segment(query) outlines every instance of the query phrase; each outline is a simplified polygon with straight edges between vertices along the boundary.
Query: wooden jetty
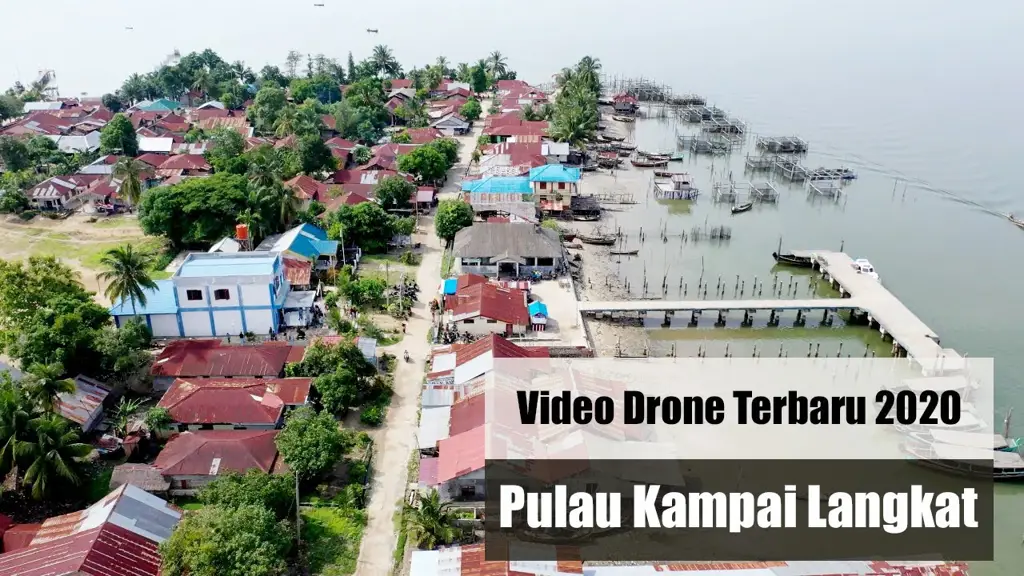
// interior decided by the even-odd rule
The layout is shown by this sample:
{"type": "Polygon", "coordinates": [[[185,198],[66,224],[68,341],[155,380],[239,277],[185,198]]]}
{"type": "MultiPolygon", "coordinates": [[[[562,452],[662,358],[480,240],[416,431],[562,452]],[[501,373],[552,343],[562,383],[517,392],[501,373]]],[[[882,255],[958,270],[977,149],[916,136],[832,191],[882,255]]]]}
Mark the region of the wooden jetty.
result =
{"type": "Polygon", "coordinates": [[[793,182],[807,180],[810,174],[809,170],[798,162],[782,157],[776,157],[775,166],[774,171],[782,177],[793,182]]]}
{"type": "Polygon", "coordinates": [[[775,155],[747,155],[745,161],[745,169],[755,171],[765,170],[770,171],[774,170],[778,159],[775,155]]]}
{"type": "Polygon", "coordinates": [[[656,199],[669,200],[695,200],[699,195],[699,190],[693,186],[692,177],[686,173],[673,174],[669,179],[656,178],[652,180],[651,191],[656,199]]]}
{"type": "Polygon", "coordinates": [[[962,370],[965,365],[964,359],[954,350],[941,347],[939,336],[906,307],[899,299],[873,278],[858,272],[853,266],[854,262],[846,253],[827,251],[811,251],[814,255],[814,269],[820,271],[822,278],[839,290],[842,298],[789,299],[697,300],[670,301],[665,300],[578,302],[578,310],[588,317],[615,317],[622,314],[634,314],[646,317],[661,315],[668,324],[677,313],[690,313],[692,319],[707,311],[718,312],[724,325],[724,315],[732,311],[743,311],[746,318],[760,311],[771,311],[770,323],[778,324],[778,315],[783,311],[797,311],[799,321],[810,311],[822,311],[825,316],[839,310],[848,310],[854,315],[864,318],[869,326],[880,331],[884,339],[892,342],[894,355],[914,359],[926,375],[962,370]]]}
{"type": "Polygon", "coordinates": [[[702,104],[698,105],[689,106],[677,109],[677,114],[683,121],[693,123],[698,123],[715,119],[725,119],[728,115],[725,110],[712,106],[710,107],[702,104]]]}
{"type": "Polygon", "coordinates": [[[767,152],[778,154],[802,154],[807,152],[809,148],[808,143],[799,137],[791,136],[783,137],[758,137],[756,143],[756,147],[767,152]]]}

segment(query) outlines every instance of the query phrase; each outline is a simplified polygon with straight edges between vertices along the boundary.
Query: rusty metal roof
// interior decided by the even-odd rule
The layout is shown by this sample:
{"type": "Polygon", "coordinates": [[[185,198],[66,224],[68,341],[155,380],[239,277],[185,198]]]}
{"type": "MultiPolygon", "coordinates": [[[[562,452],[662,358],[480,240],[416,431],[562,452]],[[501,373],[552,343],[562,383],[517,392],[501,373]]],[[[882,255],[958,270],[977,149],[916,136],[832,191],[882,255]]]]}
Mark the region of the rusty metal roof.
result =
{"type": "Polygon", "coordinates": [[[278,457],[275,441],[278,431],[228,430],[208,430],[204,431],[187,432],[174,436],[161,451],[153,465],[164,477],[181,475],[196,476],[215,476],[222,472],[234,471],[243,473],[254,468],[270,474],[278,457]]]}
{"type": "MultiPolygon", "coordinates": [[[[168,410],[174,422],[185,424],[275,424],[283,413],[284,405],[282,399],[268,389],[268,384],[264,379],[248,378],[207,379],[203,378],[179,379],[174,381],[158,405],[168,410]]],[[[290,394],[299,395],[292,388],[281,387],[290,394]]],[[[306,381],[305,386],[308,395],[309,379],[301,379],[306,381]]]]}
{"type": "Polygon", "coordinates": [[[195,377],[250,377],[281,376],[293,346],[266,343],[257,345],[223,345],[220,340],[182,340],[169,343],[156,359],[151,370],[152,376],[195,377]]]}

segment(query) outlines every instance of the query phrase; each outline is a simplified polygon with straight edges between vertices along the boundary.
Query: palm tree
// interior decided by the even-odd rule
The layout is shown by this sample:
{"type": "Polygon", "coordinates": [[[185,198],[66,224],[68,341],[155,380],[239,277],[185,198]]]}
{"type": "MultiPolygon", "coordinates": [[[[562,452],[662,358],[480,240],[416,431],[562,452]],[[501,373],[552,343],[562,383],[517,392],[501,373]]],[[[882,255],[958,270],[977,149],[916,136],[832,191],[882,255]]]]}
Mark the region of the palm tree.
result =
{"type": "Polygon", "coordinates": [[[418,546],[423,549],[433,549],[440,545],[446,545],[451,544],[459,537],[460,531],[456,525],[457,515],[449,502],[441,503],[438,492],[434,490],[419,500],[418,506],[414,507],[406,505],[405,512],[409,522],[410,531],[418,546]]]}
{"type": "Polygon", "coordinates": [[[487,69],[495,80],[507,73],[507,58],[499,51],[493,51],[487,59],[487,69]]]}
{"type": "Polygon", "coordinates": [[[393,76],[398,70],[398,64],[394,57],[390,48],[385,45],[378,45],[374,47],[370,60],[374,67],[376,73],[379,75],[393,76]]]}
{"type": "Polygon", "coordinates": [[[201,69],[196,71],[191,88],[201,93],[204,98],[205,98],[209,90],[214,83],[212,76],[206,69],[201,69]]]}
{"type": "Polygon", "coordinates": [[[463,62],[457,65],[455,75],[457,80],[461,82],[469,82],[471,74],[471,68],[467,63],[463,62]]]}
{"type": "Polygon", "coordinates": [[[281,173],[281,165],[279,157],[271,147],[266,150],[260,151],[252,156],[248,169],[249,184],[256,188],[267,188],[271,186],[280,179],[281,173]]]}
{"type": "Polygon", "coordinates": [[[61,378],[64,372],[63,366],[59,363],[48,364],[34,363],[28,367],[23,384],[29,395],[44,412],[51,412],[55,404],[55,399],[62,393],[72,394],[75,390],[74,380],[67,378],[61,378]]]}
{"type": "Polygon", "coordinates": [[[284,108],[279,115],[274,124],[275,136],[279,138],[283,138],[296,132],[296,128],[298,124],[297,107],[293,105],[289,105],[284,108]]]}
{"type": "Polygon", "coordinates": [[[120,195],[128,202],[130,206],[136,206],[141,198],[142,192],[142,182],[140,176],[147,171],[147,166],[141,162],[129,157],[121,157],[114,166],[113,173],[114,177],[121,180],[121,185],[119,191],[120,195]]]}
{"type": "Polygon", "coordinates": [[[449,62],[447,58],[443,56],[438,56],[435,62],[435,66],[441,70],[442,75],[447,75],[449,62]]]}
{"type": "Polygon", "coordinates": [[[550,102],[545,102],[540,108],[538,114],[540,120],[547,120],[549,121],[553,119],[555,112],[555,108],[550,102]]]}
{"type": "Polygon", "coordinates": [[[24,394],[22,388],[11,381],[9,374],[5,374],[4,382],[0,382],[0,477],[5,477],[21,461],[31,453],[31,429],[29,423],[37,414],[31,399],[24,394]]]}
{"type": "Polygon", "coordinates": [[[152,266],[153,258],[150,253],[136,250],[132,244],[126,244],[107,251],[100,261],[105,269],[98,275],[98,279],[108,283],[104,292],[111,302],[130,300],[134,316],[136,312],[136,303],[146,306],[146,290],[155,290],[157,286],[150,276],[149,271],[152,266]]]}
{"type": "Polygon", "coordinates": [[[25,473],[23,484],[31,487],[31,494],[34,499],[40,500],[49,495],[57,483],[63,480],[75,486],[81,484],[80,461],[91,453],[92,447],[87,444],[80,443],[77,432],[71,429],[67,420],[54,414],[49,414],[35,419],[30,423],[34,434],[34,441],[30,447],[29,465],[25,473]]]}
{"type": "Polygon", "coordinates": [[[279,196],[280,208],[279,216],[280,220],[279,222],[282,229],[286,229],[296,218],[301,208],[301,202],[295,195],[293,191],[282,186],[276,186],[276,191],[279,196]]]}
{"type": "Polygon", "coordinates": [[[250,187],[247,197],[246,204],[246,208],[239,216],[239,220],[243,223],[247,225],[252,235],[253,246],[257,244],[257,240],[261,239],[267,231],[269,222],[267,216],[270,208],[273,204],[274,199],[269,188],[260,188],[250,187]]]}
{"type": "Polygon", "coordinates": [[[536,109],[530,104],[522,106],[520,113],[521,119],[527,121],[535,121],[539,119],[536,109]]]}
{"type": "Polygon", "coordinates": [[[572,81],[578,75],[574,69],[566,67],[561,70],[556,76],[556,84],[560,89],[572,81]]]}
{"type": "Polygon", "coordinates": [[[120,91],[122,97],[133,104],[145,98],[146,83],[143,77],[136,72],[127,78],[120,91]]]}

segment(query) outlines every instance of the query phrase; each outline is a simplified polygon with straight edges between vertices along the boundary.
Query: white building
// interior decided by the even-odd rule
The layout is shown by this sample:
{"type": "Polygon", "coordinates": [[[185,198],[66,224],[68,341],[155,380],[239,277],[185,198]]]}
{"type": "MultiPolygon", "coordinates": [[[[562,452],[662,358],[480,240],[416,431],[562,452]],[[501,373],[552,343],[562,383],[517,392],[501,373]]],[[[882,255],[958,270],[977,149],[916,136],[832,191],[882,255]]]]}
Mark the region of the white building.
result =
{"type": "Polygon", "coordinates": [[[272,330],[279,333],[281,322],[281,313],[290,290],[279,253],[191,253],[171,279],[157,282],[157,290],[148,292],[146,305],[122,301],[110,310],[118,326],[135,316],[144,319],[156,338],[175,337],[201,337],[235,335],[242,333],[268,334],[272,330]]]}

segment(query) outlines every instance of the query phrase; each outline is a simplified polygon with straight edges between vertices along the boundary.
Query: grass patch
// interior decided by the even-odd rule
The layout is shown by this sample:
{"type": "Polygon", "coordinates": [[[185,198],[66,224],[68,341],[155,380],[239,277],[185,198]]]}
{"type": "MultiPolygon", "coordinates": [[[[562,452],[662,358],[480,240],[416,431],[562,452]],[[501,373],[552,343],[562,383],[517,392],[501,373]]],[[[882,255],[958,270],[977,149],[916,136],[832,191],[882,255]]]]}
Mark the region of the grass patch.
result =
{"type": "Polygon", "coordinates": [[[138,239],[127,239],[123,241],[118,241],[91,243],[74,243],[61,241],[69,237],[65,234],[50,234],[33,244],[29,249],[32,255],[45,256],[52,256],[62,259],[77,260],[83,268],[96,269],[101,268],[101,261],[106,252],[113,248],[131,243],[135,248],[157,252],[163,248],[163,241],[159,239],[150,237],[138,239]]]}
{"type": "Polygon", "coordinates": [[[195,498],[193,497],[182,496],[173,499],[172,503],[177,506],[187,511],[193,511],[201,509],[204,505],[195,498]]]}
{"type": "Polygon", "coordinates": [[[113,216],[115,217],[105,217],[93,223],[94,227],[107,229],[120,228],[138,228],[138,220],[139,219],[113,216]]]}
{"type": "Polygon", "coordinates": [[[307,553],[310,572],[324,576],[337,576],[351,574],[355,571],[361,540],[366,523],[365,513],[361,510],[332,508],[303,509],[302,514],[302,537],[307,553]]]}
{"type": "Polygon", "coordinates": [[[151,279],[156,280],[162,280],[170,278],[173,275],[170,271],[162,270],[155,270],[150,273],[151,279]]]}
{"type": "Polygon", "coordinates": [[[110,491],[110,482],[112,475],[114,464],[104,462],[98,464],[89,476],[88,481],[85,487],[86,497],[90,504],[98,501],[107,495],[110,491]]]}
{"type": "Polygon", "coordinates": [[[446,250],[443,254],[441,266],[441,277],[446,279],[450,276],[452,267],[454,262],[454,256],[451,250],[446,250]]]}

